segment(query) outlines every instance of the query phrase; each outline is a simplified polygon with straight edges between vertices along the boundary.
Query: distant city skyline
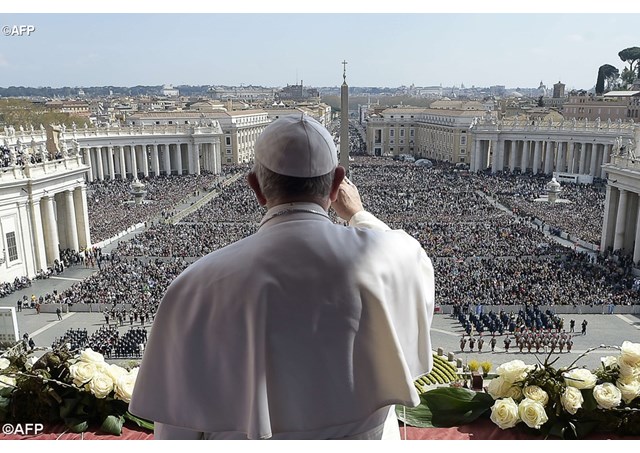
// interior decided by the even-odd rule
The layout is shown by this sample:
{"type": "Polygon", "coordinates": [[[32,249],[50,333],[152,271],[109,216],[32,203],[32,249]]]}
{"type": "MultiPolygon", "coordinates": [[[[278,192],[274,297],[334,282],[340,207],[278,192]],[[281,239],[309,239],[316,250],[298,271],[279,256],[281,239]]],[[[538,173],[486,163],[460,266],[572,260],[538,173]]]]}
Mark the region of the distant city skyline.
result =
{"type": "Polygon", "coordinates": [[[431,86],[479,86],[503,85],[509,88],[534,88],[542,82],[549,88],[560,80],[568,89],[590,89],[595,85],[598,67],[609,63],[621,71],[626,65],[617,55],[621,49],[640,45],[636,30],[640,14],[526,14],[522,13],[456,14],[433,13],[383,14],[243,14],[221,13],[180,14],[73,14],[64,12],[57,14],[3,14],[0,19],[3,32],[0,36],[0,86],[60,86],[211,85],[242,85],[282,86],[303,83],[307,86],[339,86],[342,82],[342,61],[347,60],[347,82],[353,86],[397,87],[402,85],[431,86]]]}

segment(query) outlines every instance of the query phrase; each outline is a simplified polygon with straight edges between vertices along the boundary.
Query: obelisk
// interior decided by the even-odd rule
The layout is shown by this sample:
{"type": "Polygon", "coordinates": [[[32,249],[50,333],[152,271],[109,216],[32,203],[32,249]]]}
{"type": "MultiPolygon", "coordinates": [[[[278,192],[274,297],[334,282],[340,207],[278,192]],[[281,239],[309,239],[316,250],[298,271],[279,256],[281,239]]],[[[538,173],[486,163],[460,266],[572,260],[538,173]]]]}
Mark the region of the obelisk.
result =
{"type": "Polygon", "coordinates": [[[345,168],[347,176],[350,176],[349,167],[349,140],[348,95],[348,86],[346,82],[346,66],[347,62],[343,60],[343,83],[341,87],[341,111],[340,134],[340,165],[345,168]]]}

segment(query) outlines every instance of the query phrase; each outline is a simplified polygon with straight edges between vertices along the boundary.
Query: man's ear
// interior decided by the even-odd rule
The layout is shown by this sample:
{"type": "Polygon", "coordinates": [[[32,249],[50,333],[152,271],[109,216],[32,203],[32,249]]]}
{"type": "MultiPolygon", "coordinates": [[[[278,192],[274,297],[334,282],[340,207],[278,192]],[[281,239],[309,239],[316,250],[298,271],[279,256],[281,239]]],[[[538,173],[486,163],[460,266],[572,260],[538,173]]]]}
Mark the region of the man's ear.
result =
{"type": "Polygon", "coordinates": [[[256,195],[258,201],[261,206],[265,206],[267,204],[267,200],[264,195],[259,184],[256,174],[254,172],[250,172],[247,177],[248,184],[253,191],[256,195]]]}
{"type": "Polygon", "coordinates": [[[344,179],[346,173],[345,168],[341,166],[337,166],[334,173],[334,178],[331,186],[330,197],[330,201],[332,202],[336,201],[340,185],[344,179]]]}

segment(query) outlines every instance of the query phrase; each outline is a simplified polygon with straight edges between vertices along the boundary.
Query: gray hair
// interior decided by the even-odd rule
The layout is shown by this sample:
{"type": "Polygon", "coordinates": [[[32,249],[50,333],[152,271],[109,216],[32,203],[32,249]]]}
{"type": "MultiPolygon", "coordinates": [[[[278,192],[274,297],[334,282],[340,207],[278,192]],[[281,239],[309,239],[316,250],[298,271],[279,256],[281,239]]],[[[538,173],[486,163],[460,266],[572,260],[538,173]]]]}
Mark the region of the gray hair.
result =
{"type": "Polygon", "coordinates": [[[256,176],[263,194],[268,199],[277,199],[298,196],[304,196],[325,197],[329,196],[334,176],[333,171],[321,176],[308,178],[304,178],[281,175],[268,169],[261,164],[256,162],[253,167],[252,171],[256,176]]]}

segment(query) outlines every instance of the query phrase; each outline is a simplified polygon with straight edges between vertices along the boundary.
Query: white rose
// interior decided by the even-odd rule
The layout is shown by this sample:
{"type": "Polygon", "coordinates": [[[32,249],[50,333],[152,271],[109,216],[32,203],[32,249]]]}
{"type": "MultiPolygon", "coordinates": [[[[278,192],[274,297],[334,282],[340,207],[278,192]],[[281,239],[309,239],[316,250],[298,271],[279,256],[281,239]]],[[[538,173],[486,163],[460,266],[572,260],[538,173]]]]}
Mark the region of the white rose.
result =
{"type": "Polygon", "coordinates": [[[523,380],[526,376],[528,371],[529,371],[534,367],[526,365],[523,361],[519,360],[514,360],[509,362],[508,362],[501,365],[496,369],[496,373],[500,376],[502,376],[506,382],[511,383],[523,380]]]}
{"type": "Polygon", "coordinates": [[[80,361],[89,363],[100,364],[105,363],[104,357],[103,355],[88,348],[80,353],[79,358],[80,361]]]}
{"type": "Polygon", "coordinates": [[[135,367],[129,371],[129,374],[135,377],[137,377],[139,371],[139,367],[135,367]]]}
{"type": "Polygon", "coordinates": [[[593,390],[593,394],[599,408],[607,410],[614,408],[620,405],[622,397],[621,391],[612,383],[607,382],[600,385],[595,386],[593,390]]]}
{"type": "Polygon", "coordinates": [[[530,385],[523,388],[523,394],[524,398],[527,398],[536,401],[540,402],[543,406],[547,405],[549,398],[547,392],[538,386],[534,385],[530,385]]]}
{"type": "Polygon", "coordinates": [[[116,398],[117,398],[128,403],[130,403],[137,375],[137,373],[135,374],[128,373],[123,375],[118,378],[116,382],[114,387],[115,393],[116,398]]]}
{"type": "Polygon", "coordinates": [[[627,362],[626,358],[621,355],[618,359],[618,364],[621,376],[625,377],[629,377],[640,378],[640,366],[636,366],[629,362],[627,362]]]}
{"type": "Polygon", "coordinates": [[[94,375],[92,379],[89,383],[89,389],[93,395],[100,399],[105,398],[111,393],[114,387],[114,383],[111,377],[104,373],[99,372],[94,375]]]}
{"type": "Polygon", "coordinates": [[[601,358],[601,361],[604,368],[616,366],[618,363],[618,358],[614,356],[607,356],[601,358]]]}
{"type": "Polygon", "coordinates": [[[561,396],[561,403],[563,407],[568,413],[572,414],[576,414],[577,411],[582,408],[582,404],[584,401],[583,396],[580,390],[574,387],[568,386],[565,390],[561,396]]]}
{"type": "Polygon", "coordinates": [[[503,377],[499,376],[490,381],[487,387],[487,392],[490,396],[496,400],[505,397],[507,391],[511,384],[506,382],[503,377]]]}
{"type": "Polygon", "coordinates": [[[497,399],[491,408],[490,420],[502,429],[507,429],[513,427],[520,421],[518,411],[518,406],[512,398],[497,399]]]}
{"type": "Polygon", "coordinates": [[[0,358],[0,370],[3,370],[9,367],[10,363],[10,362],[8,359],[4,358],[0,358]]]}
{"type": "Polygon", "coordinates": [[[69,367],[70,373],[74,384],[79,387],[88,382],[93,378],[97,371],[95,364],[87,362],[79,361],[69,367]]]}
{"type": "Polygon", "coordinates": [[[635,367],[640,367],[640,343],[632,343],[628,341],[623,341],[621,348],[621,356],[625,362],[635,367]]]}
{"type": "Polygon", "coordinates": [[[548,421],[548,417],[543,406],[540,402],[526,398],[518,405],[518,413],[521,420],[528,426],[536,429],[540,429],[542,425],[548,421]]]}
{"type": "Polygon", "coordinates": [[[32,356],[28,358],[25,363],[25,368],[29,371],[31,370],[33,366],[39,359],[33,356],[32,356]]]}
{"type": "Polygon", "coordinates": [[[5,375],[0,375],[0,389],[7,387],[15,387],[16,385],[16,379],[5,375]]]}
{"type": "Polygon", "coordinates": [[[507,390],[505,396],[505,397],[514,399],[514,401],[520,401],[523,397],[522,387],[518,385],[511,385],[507,390]]]}
{"type": "Polygon", "coordinates": [[[632,376],[628,376],[626,377],[620,377],[616,382],[616,386],[621,392],[622,398],[625,403],[628,404],[640,395],[640,380],[632,376]]]}
{"type": "Polygon", "coordinates": [[[103,372],[109,376],[113,381],[115,383],[119,377],[123,375],[128,374],[128,371],[124,368],[120,366],[115,364],[112,364],[107,366],[103,372]]]}
{"type": "Polygon", "coordinates": [[[590,389],[594,387],[597,381],[597,377],[590,371],[584,368],[577,368],[563,374],[566,385],[580,389],[590,389]]]}

